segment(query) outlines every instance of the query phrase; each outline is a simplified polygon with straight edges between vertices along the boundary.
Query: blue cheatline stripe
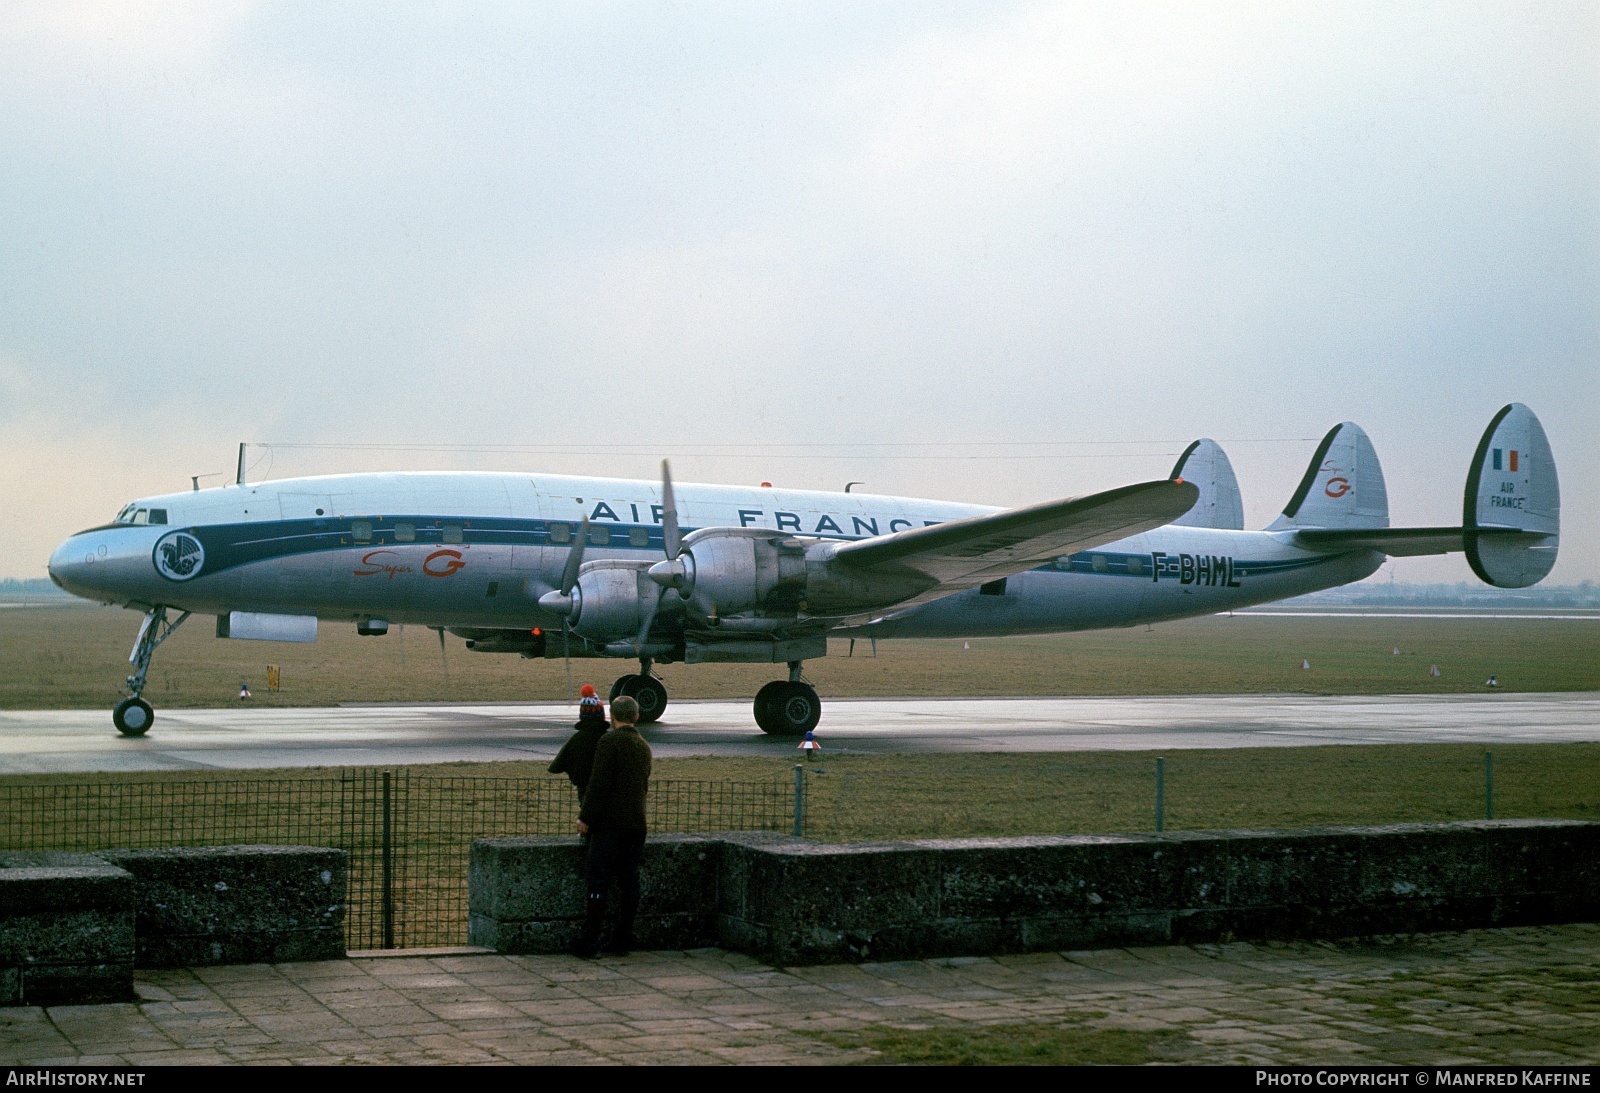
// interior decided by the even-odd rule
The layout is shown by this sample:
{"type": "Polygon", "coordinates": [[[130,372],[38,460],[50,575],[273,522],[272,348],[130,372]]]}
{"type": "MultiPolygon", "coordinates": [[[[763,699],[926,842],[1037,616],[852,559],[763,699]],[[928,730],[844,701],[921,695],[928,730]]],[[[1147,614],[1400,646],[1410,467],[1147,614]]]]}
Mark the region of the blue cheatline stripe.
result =
{"type": "MultiPolygon", "coordinates": [[[[328,517],[197,526],[182,529],[199,539],[205,550],[204,576],[259,561],[345,549],[373,550],[400,547],[452,546],[445,538],[445,528],[460,529],[461,544],[568,547],[571,543],[554,542],[550,536],[551,525],[565,526],[571,535],[578,525],[575,520],[417,515],[328,517]],[[371,526],[370,540],[356,542],[351,527],[358,522],[371,526]],[[410,525],[415,538],[403,541],[397,538],[398,525],[410,525]]],[[[1152,554],[1084,551],[1035,568],[1040,571],[1153,579],[1152,554]]],[[[610,541],[603,544],[590,543],[590,547],[664,554],[663,528],[658,525],[604,522],[591,523],[591,529],[609,529],[610,541]],[[629,534],[641,528],[645,533],[645,543],[633,544],[629,534]]],[[[1242,576],[1262,576],[1320,565],[1338,555],[1321,554],[1308,557],[1265,560],[1233,560],[1233,573],[1242,576]]],[[[852,542],[869,536],[831,535],[822,537],[852,542]]],[[[1180,555],[1168,553],[1167,560],[1174,563],[1180,555]]],[[[683,536],[699,529],[684,526],[683,536]]]]}
{"type": "MultiPolygon", "coordinates": [[[[1097,576],[1124,577],[1131,576],[1150,582],[1154,576],[1152,555],[1148,553],[1131,554],[1100,551],[1086,551],[1035,568],[1042,572],[1067,572],[1097,576]]],[[[1237,576],[1264,576],[1312,567],[1336,558],[1337,554],[1317,554],[1308,557],[1265,560],[1232,559],[1232,573],[1237,576]]],[[[1182,553],[1165,553],[1167,566],[1178,564],[1182,553]]],[[[1164,569],[1161,581],[1178,579],[1164,569]]],[[[1191,557],[1213,558],[1217,555],[1194,553],[1191,557]]]]}
{"type": "MultiPolygon", "coordinates": [[[[552,524],[566,527],[573,534],[578,521],[490,517],[444,517],[428,515],[383,516],[298,519],[192,527],[184,529],[201,541],[206,555],[204,575],[255,562],[343,549],[377,550],[404,547],[457,545],[445,539],[446,528],[459,529],[461,545],[566,546],[571,544],[554,542],[549,535],[552,524]],[[353,535],[353,524],[371,525],[370,538],[358,542],[353,535]],[[410,525],[414,539],[403,540],[398,538],[399,525],[410,525]]],[[[663,529],[658,525],[602,523],[590,527],[608,529],[610,541],[601,545],[590,541],[590,547],[637,550],[664,554],[663,529]],[[633,529],[644,529],[646,542],[636,545],[629,540],[633,529]]],[[[697,529],[682,528],[684,536],[697,529]]]]}

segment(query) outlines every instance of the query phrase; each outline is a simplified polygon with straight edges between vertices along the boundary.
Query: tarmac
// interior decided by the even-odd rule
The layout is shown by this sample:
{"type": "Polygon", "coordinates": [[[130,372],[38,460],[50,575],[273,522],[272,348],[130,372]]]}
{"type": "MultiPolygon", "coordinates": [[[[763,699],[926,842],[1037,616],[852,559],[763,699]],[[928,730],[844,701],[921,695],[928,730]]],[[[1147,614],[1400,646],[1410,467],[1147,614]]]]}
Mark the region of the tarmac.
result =
{"type": "MultiPolygon", "coordinates": [[[[1600,692],[1421,696],[1347,696],[1259,695],[982,699],[826,699],[816,736],[828,752],[899,752],[1149,750],[1439,742],[1488,744],[1600,741],[1600,692]]],[[[557,704],[487,705],[391,705],[282,709],[242,706],[220,709],[160,710],[148,737],[119,738],[106,710],[0,711],[0,774],[197,769],[236,769],[549,759],[570,733],[575,709],[557,704]]],[[[658,756],[794,754],[796,740],[766,736],[754,725],[747,701],[680,701],[646,734],[658,756]]]]}
{"type": "Polygon", "coordinates": [[[313,963],[139,971],[135,1004],[0,1008],[0,1065],[304,1063],[407,1064],[829,1064],[916,1061],[903,1052],[934,1039],[969,1043],[1001,1025],[1028,1028],[1022,1042],[1112,1053],[1107,1061],[1252,1064],[1600,1064],[1600,999],[1592,972],[1600,958],[1600,925],[1580,924],[1329,942],[1244,943],[1124,949],[779,969],[718,950],[644,953],[585,962],[572,957],[402,951],[313,963]]]}

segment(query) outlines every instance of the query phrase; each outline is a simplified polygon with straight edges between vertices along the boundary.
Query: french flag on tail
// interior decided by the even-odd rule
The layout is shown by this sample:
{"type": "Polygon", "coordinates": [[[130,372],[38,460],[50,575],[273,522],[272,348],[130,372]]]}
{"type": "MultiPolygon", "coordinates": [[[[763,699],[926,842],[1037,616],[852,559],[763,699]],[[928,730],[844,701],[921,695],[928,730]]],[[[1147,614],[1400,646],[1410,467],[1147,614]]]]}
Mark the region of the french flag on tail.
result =
{"type": "Polygon", "coordinates": [[[1512,472],[1519,472],[1519,454],[1517,450],[1513,449],[1507,452],[1502,449],[1497,448],[1492,450],[1492,466],[1494,470],[1508,470],[1512,472]],[[1508,456],[1508,466],[1503,466],[1503,455],[1508,456]]]}

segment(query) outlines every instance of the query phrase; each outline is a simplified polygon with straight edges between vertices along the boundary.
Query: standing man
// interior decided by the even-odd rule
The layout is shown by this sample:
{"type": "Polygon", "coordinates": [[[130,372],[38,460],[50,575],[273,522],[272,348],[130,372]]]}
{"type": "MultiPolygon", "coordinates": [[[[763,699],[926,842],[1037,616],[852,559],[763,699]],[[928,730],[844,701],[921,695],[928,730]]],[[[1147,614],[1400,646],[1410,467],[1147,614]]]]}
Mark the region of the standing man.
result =
{"type": "Polygon", "coordinates": [[[582,686],[578,720],[575,726],[575,733],[562,747],[548,769],[552,773],[565,773],[575,788],[581,805],[592,771],[596,749],[601,738],[608,728],[601,703],[592,685],[586,683],[582,686]]]}
{"type": "Polygon", "coordinates": [[[633,930],[639,904],[639,870],[646,834],[645,804],[652,763],[652,751],[637,731],[638,705],[633,698],[623,695],[613,700],[611,708],[613,728],[600,738],[577,826],[580,835],[589,835],[586,918],[576,951],[578,956],[591,959],[599,953],[599,940],[611,884],[615,880],[622,896],[618,924],[608,951],[626,955],[633,943],[633,930]]]}

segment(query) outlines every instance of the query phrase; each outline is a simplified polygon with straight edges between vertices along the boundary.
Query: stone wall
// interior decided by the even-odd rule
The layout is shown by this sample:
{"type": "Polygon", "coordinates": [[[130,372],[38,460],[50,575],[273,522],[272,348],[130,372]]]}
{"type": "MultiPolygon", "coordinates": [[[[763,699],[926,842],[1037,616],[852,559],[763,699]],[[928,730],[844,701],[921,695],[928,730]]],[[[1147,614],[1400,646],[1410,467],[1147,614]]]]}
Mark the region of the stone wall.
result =
{"type": "Polygon", "coordinates": [[[0,854],[0,1005],[120,1002],[133,998],[134,934],[134,883],[131,874],[88,854],[4,852],[0,854]]]}
{"type": "Polygon", "coordinates": [[[109,850],[97,855],[133,875],[136,897],[136,965],[142,968],[338,959],[344,955],[343,921],[346,904],[347,853],[333,848],[267,845],[244,845],[223,847],[109,850]]]}
{"type": "MultiPolygon", "coordinates": [[[[782,964],[1242,939],[1350,936],[1600,919],[1600,824],[1571,821],[1487,821],[1278,831],[1185,832],[1168,834],[941,840],[868,844],[823,844],[762,834],[651,841],[642,914],[660,920],[649,944],[672,947],[718,944],[782,964]]],[[[505,951],[554,952],[570,944],[582,915],[581,850],[574,839],[480,840],[474,844],[471,880],[472,941],[505,951]]]]}
{"type": "MultiPolygon", "coordinates": [[[[574,946],[585,914],[587,888],[584,873],[586,847],[575,838],[480,839],[473,844],[469,869],[469,944],[520,953],[563,952],[574,946]]],[[[634,933],[641,949],[683,949],[713,944],[716,930],[717,874],[720,844],[713,838],[665,834],[647,841],[641,872],[641,909],[634,933]]],[[[608,916],[613,921],[618,907],[613,899],[608,916]]]]}

